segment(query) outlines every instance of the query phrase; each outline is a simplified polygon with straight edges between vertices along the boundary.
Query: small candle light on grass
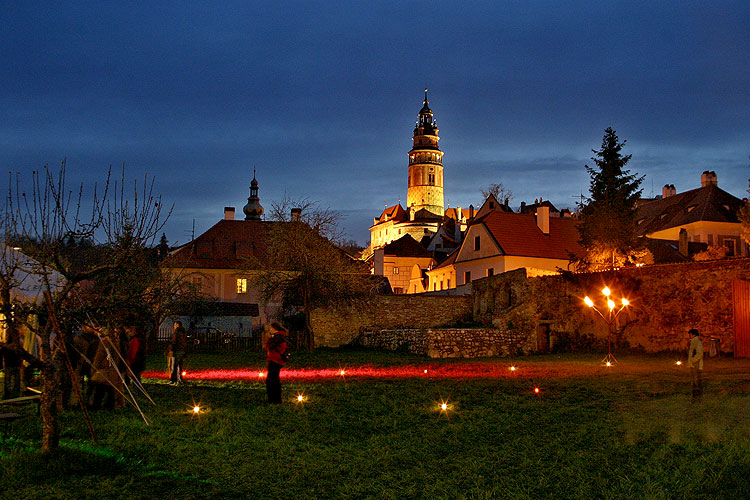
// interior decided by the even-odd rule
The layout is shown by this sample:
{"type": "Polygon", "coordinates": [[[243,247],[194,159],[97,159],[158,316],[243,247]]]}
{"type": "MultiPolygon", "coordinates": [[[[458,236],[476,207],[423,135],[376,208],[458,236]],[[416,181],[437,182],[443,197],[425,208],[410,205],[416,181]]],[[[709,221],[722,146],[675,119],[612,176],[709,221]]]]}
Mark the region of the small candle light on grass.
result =
{"type": "Polygon", "coordinates": [[[194,406],[192,410],[194,414],[198,414],[201,410],[200,406],[196,405],[197,406],[194,406]]]}
{"type": "Polygon", "coordinates": [[[343,369],[341,369],[339,373],[341,375],[339,376],[344,376],[345,374],[345,370],[343,369]]]}
{"type": "Polygon", "coordinates": [[[447,403],[443,403],[445,402],[441,403],[440,407],[442,411],[447,411],[448,407],[447,403]]]}
{"type": "Polygon", "coordinates": [[[537,394],[541,393],[540,392],[540,388],[539,387],[535,387],[534,389],[534,393],[537,394]]]}
{"type": "Polygon", "coordinates": [[[682,362],[678,360],[675,364],[678,366],[682,365],[682,362]]]}
{"type": "Polygon", "coordinates": [[[427,374],[428,372],[428,370],[426,369],[424,369],[424,373],[427,374]]]}
{"type": "Polygon", "coordinates": [[[516,369],[516,366],[510,366],[509,369],[511,371],[516,371],[517,367],[516,369]]]}
{"type": "Polygon", "coordinates": [[[610,367],[612,366],[612,363],[609,361],[608,360],[605,364],[605,366],[610,367]]]}
{"type": "Polygon", "coordinates": [[[303,403],[307,400],[306,396],[303,395],[305,394],[298,394],[296,397],[296,403],[303,403]]]}
{"type": "Polygon", "coordinates": [[[182,376],[184,377],[187,373],[184,369],[181,373],[182,376]]]}

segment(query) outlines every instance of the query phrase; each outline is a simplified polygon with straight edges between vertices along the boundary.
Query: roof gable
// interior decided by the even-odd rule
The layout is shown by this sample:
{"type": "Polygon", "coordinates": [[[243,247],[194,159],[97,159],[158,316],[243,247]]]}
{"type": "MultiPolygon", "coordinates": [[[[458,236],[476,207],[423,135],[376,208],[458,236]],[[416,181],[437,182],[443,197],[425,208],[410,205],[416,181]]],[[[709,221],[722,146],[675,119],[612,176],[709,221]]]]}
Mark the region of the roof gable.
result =
{"type": "Polygon", "coordinates": [[[736,223],[739,222],[737,215],[742,201],[713,184],[703,187],[644,203],[637,208],[635,215],[637,235],[644,235],[701,221],[736,223]]]}
{"type": "MultiPolygon", "coordinates": [[[[575,255],[581,255],[583,250],[578,242],[579,236],[576,226],[578,221],[568,218],[550,217],[549,234],[544,234],[537,225],[536,216],[530,215],[493,211],[476,222],[483,225],[492,236],[504,254],[511,256],[518,256],[560,259],[568,259],[571,253],[575,255]]],[[[472,238],[466,238],[462,246],[474,244],[472,238]]]]}
{"type": "Polygon", "coordinates": [[[171,252],[170,256],[164,265],[170,267],[213,269],[240,269],[247,266],[248,259],[254,258],[264,262],[266,255],[266,242],[269,229],[280,222],[272,222],[249,220],[221,220],[191,242],[171,252]]]}
{"type": "Polygon", "coordinates": [[[386,245],[383,249],[384,255],[391,255],[401,257],[417,257],[432,258],[432,254],[428,251],[410,235],[406,234],[400,238],[386,245]]]}

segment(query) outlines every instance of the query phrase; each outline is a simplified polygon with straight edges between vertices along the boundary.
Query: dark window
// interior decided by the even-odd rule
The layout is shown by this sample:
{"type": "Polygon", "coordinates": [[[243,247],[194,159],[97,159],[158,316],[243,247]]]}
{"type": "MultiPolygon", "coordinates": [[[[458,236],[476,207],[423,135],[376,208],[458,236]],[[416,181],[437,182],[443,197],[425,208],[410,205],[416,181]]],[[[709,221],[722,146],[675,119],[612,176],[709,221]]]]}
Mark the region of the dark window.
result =
{"type": "Polygon", "coordinates": [[[475,236],[474,243],[474,249],[475,251],[479,251],[481,247],[480,242],[480,236],[475,236]]]}
{"type": "Polygon", "coordinates": [[[727,256],[733,257],[735,254],[735,242],[736,241],[727,239],[728,240],[724,240],[724,244],[727,249],[727,256]]]}
{"type": "Polygon", "coordinates": [[[471,273],[470,271],[466,271],[464,274],[464,282],[466,283],[470,283],[471,281],[471,273]]]}
{"type": "Polygon", "coordinates": [[[487,271],[487,276],[489,277],[494,275],[494,268],[488,268],[487,271]]]}

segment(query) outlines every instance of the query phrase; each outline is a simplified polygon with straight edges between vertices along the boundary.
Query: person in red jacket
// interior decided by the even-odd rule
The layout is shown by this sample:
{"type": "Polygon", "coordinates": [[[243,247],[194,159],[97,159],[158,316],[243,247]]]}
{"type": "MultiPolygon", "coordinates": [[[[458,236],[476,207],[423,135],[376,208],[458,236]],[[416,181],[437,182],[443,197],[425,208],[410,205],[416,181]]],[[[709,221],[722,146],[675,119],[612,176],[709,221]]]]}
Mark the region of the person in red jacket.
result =
{"type": "Polygon", "coordinates": [[[288,359],[288,354],[287,333],[283,326],[278,322],[274,322],[270,324],[271,337],[266,341],[267,361],[267,369],[266,384],[268,403],[273,404],[278,404],[282,403],[281,396],[280,370],[286,363],[288,359]]]}
{"type": "Polygon", "coordinates": [[[142,326],[133,327],[133,333],[129,341],[127,355],[128,366],[129,366],[135,379],[140,383],[141,379],[141,373],[145,370],[146,350],[146,337],[145,337],[142,326]]]}

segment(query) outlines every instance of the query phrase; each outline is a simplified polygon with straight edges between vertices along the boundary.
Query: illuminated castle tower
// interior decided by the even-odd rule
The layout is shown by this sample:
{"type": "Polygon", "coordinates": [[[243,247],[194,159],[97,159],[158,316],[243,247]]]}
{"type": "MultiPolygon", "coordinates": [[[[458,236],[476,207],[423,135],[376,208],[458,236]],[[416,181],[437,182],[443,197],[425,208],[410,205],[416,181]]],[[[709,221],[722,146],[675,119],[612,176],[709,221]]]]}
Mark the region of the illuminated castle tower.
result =
{"type": "Polygon", "coordinates": [[[408,190],[407,195],[407,208],[414,218],[415,213],[423,209],[439,216],[444,216],[443,169],[442,158],[443,154],[438,148],[438,129],[427,99],[427,89],[425,89],[425,97],[423,106],[419,113],[413,136],[413,146],[409,153],[408,190]]]}

